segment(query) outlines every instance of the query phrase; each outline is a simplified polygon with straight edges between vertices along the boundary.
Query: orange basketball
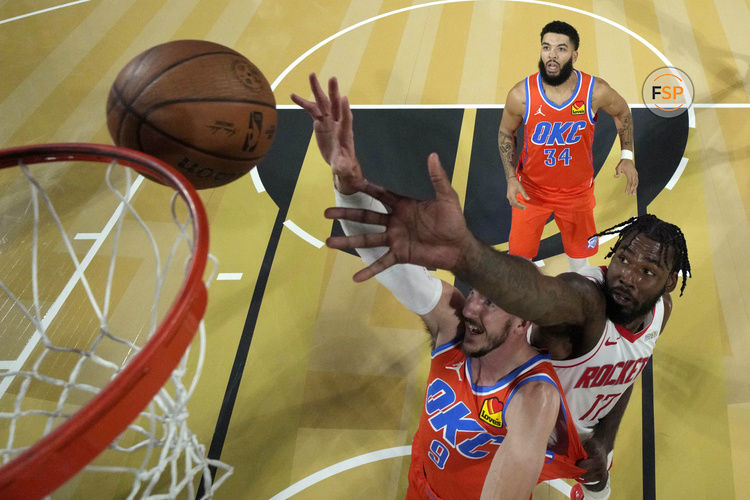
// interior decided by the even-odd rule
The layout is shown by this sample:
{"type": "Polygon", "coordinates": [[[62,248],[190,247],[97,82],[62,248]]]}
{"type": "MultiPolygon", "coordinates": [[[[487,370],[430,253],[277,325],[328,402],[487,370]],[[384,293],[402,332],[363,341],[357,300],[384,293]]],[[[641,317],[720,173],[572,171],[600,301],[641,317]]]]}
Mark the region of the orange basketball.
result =
{"type": "Polygon", "coordinates": [[[232,49],[212,42],[196,40],[178,40],[156,46],[138,55],[122,69],[110,90],[107,105],[107,125],[115,144],[138,150],[156,157],[177,168],[198,189],[220,186],[239,178],[261,160],[273,141],[277,120],[274,96],[267,80],[258,68],[245,57],[232,49]]]}

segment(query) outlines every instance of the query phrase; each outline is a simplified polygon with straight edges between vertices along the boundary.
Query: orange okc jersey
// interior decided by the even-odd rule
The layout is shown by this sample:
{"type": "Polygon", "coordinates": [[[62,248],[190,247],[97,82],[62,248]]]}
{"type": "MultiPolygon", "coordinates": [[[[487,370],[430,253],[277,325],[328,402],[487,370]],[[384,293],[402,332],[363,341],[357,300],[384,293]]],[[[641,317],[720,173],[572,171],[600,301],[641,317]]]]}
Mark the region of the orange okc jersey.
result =
{"type": "Polygon", "coordinates": [[[517,172],[521,181],[528,181],[542,188],[564,188],[587,187],[593,183],[593,174],[592,147],[596,117],[592,112],[592,96],[595,78],[585,73],[575,70],[578,77],[576,88],[568,101],[558,106],[545,96],[541,76],[537,73],[526,78],[525,82],[526,104],[524,116],[524,143],[518,161],[517,172]]]}
{"type": "Polygon", "coordinates": [[[584,471],[573,464],[586,456],[560,388],[559,381],[547,355],[538,355],[523,364],[491,387],[477,386],[471,383],[472,378],[471,367],[458,342],[452,341],[432,351],[432,360],[422,417],[413,441],[407,500],[426,499],[434,500],[465,499],[478,499],[493,458],[513,422],[506,422],[505,410],[520,387],[529,382],[540,381],[552,384],[560,391],[561,409],[555,429],[549,443],[544,465],[539,481],[563,477],[577,477],[584,471]]]}

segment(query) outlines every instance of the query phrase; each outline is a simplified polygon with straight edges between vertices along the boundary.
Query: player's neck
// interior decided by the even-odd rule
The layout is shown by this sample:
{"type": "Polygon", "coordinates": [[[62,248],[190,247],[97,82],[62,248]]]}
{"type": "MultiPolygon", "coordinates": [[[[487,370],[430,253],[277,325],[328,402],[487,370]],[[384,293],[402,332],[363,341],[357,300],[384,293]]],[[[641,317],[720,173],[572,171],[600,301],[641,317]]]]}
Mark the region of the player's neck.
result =
{"type": "Polygon", "coordinates": [[[542,84],[545,96],[554,103],[558,105],[561,105],[570,99],[574,92],[578,82],[578,75],[577,71],[573,70],[567,80],[559,85],[555,86],[547,83],[542,79],[542,84]]]}
{"type": "Polygon", "coordinates": [[[639,332],[651,321],[653,312],[650,310],[649,312],[640,317],[636,318],[627,324],[623,325],[628,331],[635,334],[639,332]]]}
{"type": "Polygon", "coordinates": [[[474,385],[487,387],[495,384],[509,374],[515,369],[539,353],[527,344],[524,338],[524,343],[519,345],[513,345],[506,343],[482,357],[478,358],[470,358],[472,377],[472,382],[474,385]]]}

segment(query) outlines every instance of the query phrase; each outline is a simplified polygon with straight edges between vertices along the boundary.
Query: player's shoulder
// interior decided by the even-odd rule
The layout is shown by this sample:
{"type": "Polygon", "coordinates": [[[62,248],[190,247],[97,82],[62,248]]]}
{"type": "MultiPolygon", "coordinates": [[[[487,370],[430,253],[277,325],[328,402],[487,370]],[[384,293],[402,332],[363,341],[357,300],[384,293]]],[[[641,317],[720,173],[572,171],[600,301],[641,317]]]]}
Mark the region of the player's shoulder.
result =
{"type": "Polygon", "coordinates": [[[558,275],[557,278],[565,283],[569,292],[574,293],[578,296],[586,312],[587,318],[595,320],[601,320],[605,318],[606,300],[603,289],[605,270],[601,268],[592,267],[588,267],[575,272],[568,272],[558,275]]]}
{"type": "Polygon", "coordinates": [[[524,78],[518,82],[512,87],[508,93],[508,99],[512,98],[521,100],[521,101],[525,100],[525,95],[526,79],[524,78]]]}
{"type": "Polygon", "coordinates": [[[605,270],[600,268],[590,266],[592,267],[586,267],[576,272],[565,272],[558,275],[557,278],[569,285],[569,286],[582,291],[599,291],[603,282],[604,282],[605,270]]]}
{"type": "Polygon", "coordinates": [[[597,108],[596,104],[610,102],[617,98],[619,95],[615,89],[605,80],[599,77],[595,77],[592,92],[592,100],[597,108]]]}
{"type": "Polygon", "coordinates": [[[525,413],[531,411],[538,414],[542,408],[555,412],[559,406],[560,393],[559,388],[553,380],[544,378],[537,377],[531,379],[518,388],[513,398],[514,413],[525,413]]]}

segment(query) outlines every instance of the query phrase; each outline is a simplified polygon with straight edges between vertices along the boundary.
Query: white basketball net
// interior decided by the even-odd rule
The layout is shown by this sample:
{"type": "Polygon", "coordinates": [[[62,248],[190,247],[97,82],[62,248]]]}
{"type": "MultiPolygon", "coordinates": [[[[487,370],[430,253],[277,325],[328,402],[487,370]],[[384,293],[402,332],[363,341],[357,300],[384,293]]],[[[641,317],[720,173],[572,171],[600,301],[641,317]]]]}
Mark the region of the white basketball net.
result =
{"type": "MultiPolygon", "coordinates": [[[[101,181],[104,165],[84,162],[63,162],[0,170],[0,355],[0,459],[4,465],[70,417],[114,378],[152,336],[183,282],[192,247],[192,228],[185,202],[170,188],[156,186],[146,180],[149,196],[136,196],[144,178],[113,161],[106,170],[106,181],[101,181]]],[[[57,491],[54,498],[195,498],[202,479],[205,498],[209,498],[234,469],[206,456],[206,450],[188,426],[188,401],[195,391],[204,360],[206,335],[202,321],[194,345],[187,352],[167,383],[130,426],[96,460],[57,491]]]]}

